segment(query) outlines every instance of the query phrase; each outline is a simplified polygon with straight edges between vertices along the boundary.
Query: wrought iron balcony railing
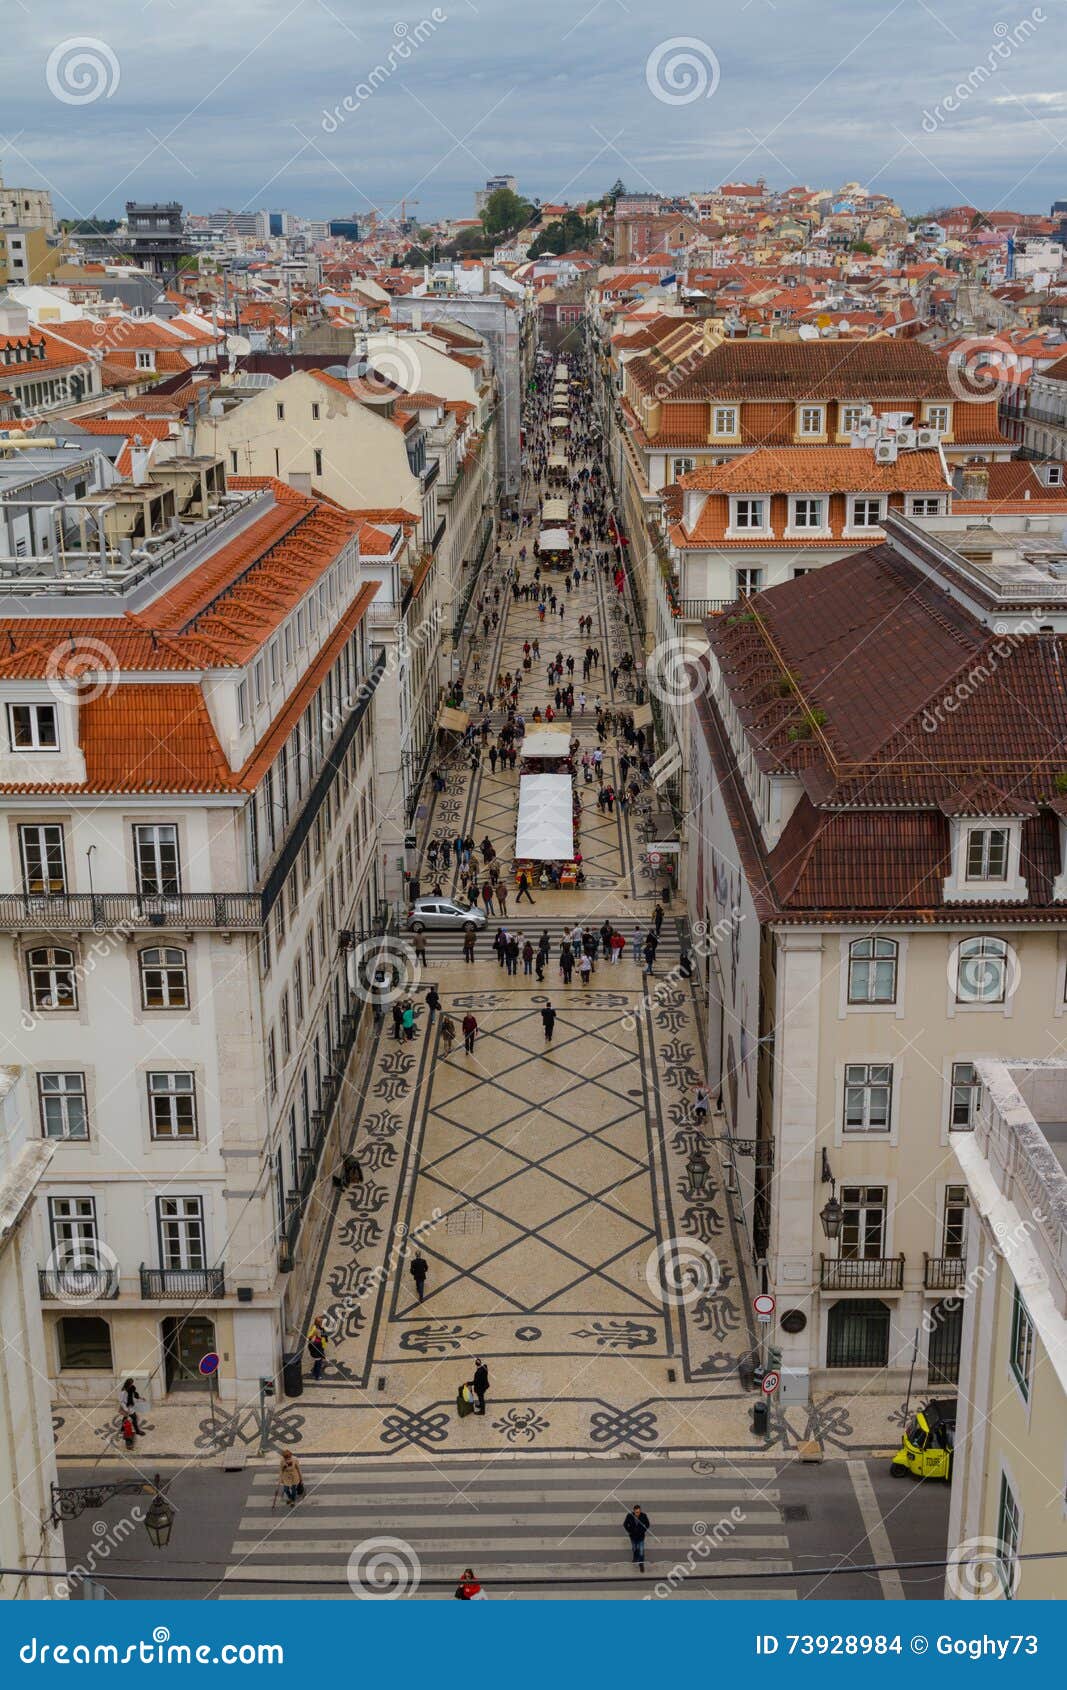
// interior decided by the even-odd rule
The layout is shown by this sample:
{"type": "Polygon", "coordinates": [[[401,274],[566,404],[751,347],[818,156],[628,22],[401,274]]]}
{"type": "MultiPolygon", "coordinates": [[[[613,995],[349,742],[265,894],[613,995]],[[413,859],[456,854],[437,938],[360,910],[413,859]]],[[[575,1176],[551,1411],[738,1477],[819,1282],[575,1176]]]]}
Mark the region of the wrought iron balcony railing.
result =
{"type": "Polygon", "coordinates": [[[954,1290],[962,1286],[965,1275],[965,1261],[960,1257],[932,1257],[924,1252],[924,1288],[930,1290],[954,1290]]]}
{"type": "Polygon", "coordinates": [[[904,1255],[894,1257],[858,1259],[821,1257],[820,1288],[831,1291],[889,1291],[903,1289],[904,1255]]]}
{"type": "Polygon", "coordinates": [[[0,930],[38,929],[50,931],[104,931],[116,929],[148,930],[167,927],[203,930],[250,929],[260,926],[263,908],[259,894],[210,892],[161,897],[133,894],[0,894],[0,930]]]}
{"type": "Polygon", "coordinates": [[[96,1266],[39,1269],[39,1294],[42,1300],[82,1304],[118,1298],[119,1292],[119,1270],[117,1266],[100,1265],[96,1266]]]}
{"type": "Polygon", "coordinates": [[[142,1264],[140,1268],[141,1296],[145,1299],[186,1299],[197,1297],[217,1299],[225,1296],[225,1269],[223,1264],[208,1268],[150,1268],[142,1264]]]}

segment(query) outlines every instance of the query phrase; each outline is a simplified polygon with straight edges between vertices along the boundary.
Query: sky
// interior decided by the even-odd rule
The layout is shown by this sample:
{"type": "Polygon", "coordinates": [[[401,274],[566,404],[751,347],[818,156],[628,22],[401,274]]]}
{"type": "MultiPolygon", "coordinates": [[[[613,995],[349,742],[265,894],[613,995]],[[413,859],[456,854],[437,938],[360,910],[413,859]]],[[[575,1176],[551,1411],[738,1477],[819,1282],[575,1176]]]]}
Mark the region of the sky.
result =
{"type": "Polygon", "coordinates": [[[107,8],[74,0],[0,0],[6,27],[0,74],[0,171],[8,185],[49,186],[58,217],[121,215],[126,199],[179,200],[189,211],[285,209],[312,216],[394,214],[403,199],[418,218],[473,215],[473,192],[492,174],[513,174],[522,192],[546,201],[598,197],[619,177],[631,192],[683,192],[763,176],[771,186],[836,186],[851,179],[890,195],[913,214],[953,204],[1043,212],[1067,191],[1067,4],[1010,0],[731,0],[731,5],[614,0],[412,0],[409,8],[340,0],[111,0],[107,8]]]}

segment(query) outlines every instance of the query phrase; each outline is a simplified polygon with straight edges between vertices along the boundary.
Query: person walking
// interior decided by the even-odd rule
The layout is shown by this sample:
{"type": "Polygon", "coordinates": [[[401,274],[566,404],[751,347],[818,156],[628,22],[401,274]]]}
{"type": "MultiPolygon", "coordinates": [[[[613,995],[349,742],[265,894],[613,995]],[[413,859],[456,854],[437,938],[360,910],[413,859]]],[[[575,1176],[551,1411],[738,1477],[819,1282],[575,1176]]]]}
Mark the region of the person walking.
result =
{"type": "Polygon", "coordinates": [[[445,1056],[450,1055],[454,1042],[456,1030],[454,1021],[449,1015],[443,1014],[440,1026],[440,1034],[445,1056]]]}
{"type": "Polygon", "coordinates": [[[424,1301],[424,1289],[428,1271],[428,1264],[420,1251],[417,1251],[409,1266],[409,1270],[415,1285],[419,1303],[424,1301]]]}
{"type": "Polygon", "coordinates": [[[476,1401],[476,1406],[474,1412],[484,1416],[486,1411],[485,1402],[490,1383],[488,1370],[481,1358],[476,1358],[476,1365],[474,1374],[471,1382],[476,1401]]]}
{"type": "Polygon", "coordinates": [[[541,1009],[541,1016],[544,1030],[546,1045],[552,1042],[557,1013],[549,1002],[541,1009]]]}
{"type": "Polygon", "coordinates": [[[639,924],[634,930],[632,937],[632,945],[633,961],[635,965],[639,965],[641,961],[644,945],[644,935],[639,924]]]}
{"type": "Polygon", "coordinates": [[[496,891],[496,895],[499,913],[502,919],[507,913],[507,889],[505,884],[502,879],[498,885],[496,891]]]}
{"type": "Polygon", "coordinates": [[[465,1568],[454,1593],[454,1599],[464,1600],[487,1599],[486,1595],[471,1568],[465,1568]]]}
{"type": "Polygon", "coordinates": [[[654,933],[650,931],[646,939],[644,948],[645,968],[646,975],[653,975],[657,949],[657,943],[654,933]]]}
{"type": "Polygon", "coordinates": [[[129,1418],[135,1436],[144,1436],[145,1432],[140,1423],[138,1413],[138,1405],[142,1404],[144,1399],[139,1394],[132,1378],[126,1378],[120,1392],[120,1406],[124,1415],[129,1418]]]}
{"type": "Polygon", "coordinates": [[[421,966],[425,966],[427,958],[426,939],[424,933],[416,933],[413,938],[413,947],[416,960],[421,966]]]}
{"type": "Polygon", "coordinates": [[[325,1343],[325,1335],[321,1316],[316,1316],[308,1333],[307,1346],[308,1352],[312,1359],[312,1367],[311,1378],[316,1381],[321,1379],[326,1356],[325,1343]]]}
{"type": "Polygon", "coordinates": [[[632,1562],[638,1566],[641,1573],[645,1572],[645,1539],[650,1527],[650,1519],[640,1506],[635,1504],[627,1514],[623,1523],[624,1529],[630,1540],[632,1552],[632,1562]]]}
{"type": "Polygon", "coordinates": [[[428,1018],[427,1027],[429,1031],[435,1013],[443,1008],[436,985],[431,985],[426,996],[426,1003],[428,1011],[428,1018]]]}
{"type": "Polygon", "coordinates": [[[463,1018],[462,1025],[465,1052],[468,1056],[473,1054],[475,1039],[479,1031],[477,1020],[472,1013],[468,1012],[463,1018]]]}
{"type": "Polygon", "coordinates": [[[534,948],[531,941],[528,938],[524,943],[522,949],[523,971],[525,976],[529,976],[532,971],[534,956],[534,948]]]}
{"type": "Polygon", "coordinates": [[[520,949],[517,935],[511,935],[508,940],[506,949],[507,967],[507,973],[508,977],[517,975],[520,949]]]}
{"type": "Polygon", "coordinates": [[[282,1452],[279,1470],[278,1486],[284,1493],[287,1506],[292,1508],[304,1493],[304,1485],[300,1466],[291,1450],[286,1449],[282,1452]]]}
{"type": "Polygon", "coordinates": [[[405,1041],[410,1041],[414,1040],[415,1016],[414,1007],[410,999],[404,1001],[402,1016],[402,1023],[405,1041]]]}
{"type": "Polygon", "coordinates": [[[693,1114],[695,1121],[702,1125],[707,1121],[709,1109],[709,1098],[707,1090],[702,1086],[698,1086],[695,1091],[693,1106],[693,1114]]]}
{"type": "Polygon", "coordinates": [[[653,919],[657,941],[660,937],[664,917],[664,912],[661,904],[658,901],[654,908],[653,919]]]}
{"type": "Polygon", "coordinates": [[[519,877],[518,886],[517,903],[521,902],[524,896],[531,905],[535,903],[531,895],[529,879],[527,874],[524,870],[519,877]]]}
{"type": "Polygon", "coordinates": [[[403,1003],[398,999],[392,1006],[392,1013],[393,1031],[394,1039],[399,1042],[403,1036],[403,1003]]]}
{"type": "Polygon", "coordinates": [[[473,964],[474,958],[476,934],[473,930],[464,933],[463,942],[463,957],[465,963],[473,964]]]}
{"type": "Polygon", "coordinates": [[[587,950],[583,950],[578,960],[578,967],[581,981],[584,986],[588,986],[593,969],[592,960],[587,950]]]}

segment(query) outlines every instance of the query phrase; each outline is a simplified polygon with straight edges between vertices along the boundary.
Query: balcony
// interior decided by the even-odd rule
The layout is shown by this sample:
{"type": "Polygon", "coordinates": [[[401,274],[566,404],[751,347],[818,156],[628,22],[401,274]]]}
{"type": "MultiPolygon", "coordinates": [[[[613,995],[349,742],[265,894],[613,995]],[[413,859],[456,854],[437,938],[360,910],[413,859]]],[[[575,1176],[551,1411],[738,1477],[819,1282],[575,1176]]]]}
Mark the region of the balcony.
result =
{"type": "Polygon", "coordinates": [[[104,931],[121,930],[148,931],[157,927],[194,930],[258,929],[262,919],[261,897],[252,893],[203,893],[161,897],[121,894],[0,895],[0,931],[38,929],[53,932],[104,931]]]}
{"type": "Polygon", "coordinates": [[[711,616],[721,613],[729,607],[736,600],[728,600],[697,598],[677,598],[671,595],[671,602],[676,614],[682,619],[702,622],[711,616]]]}
{"type": "Polygon", "coordinates": [[[962,1258],[931,1257],[924,1252],[924,1272],[923,1283],[925,1289],[940,1291],[959,1289],[963,1285],[965,1274],[965,1264],[962,1258]]]}
{"type": "Polygon", "coordinates": [[[430,549],[431,555],[435,555],[439,547],[445,532],[447,519],[442,515],[430,543],[430,549]]]}
{"type": "Polygon", "coordinates": [[[903,1285],[904,1256],[862,1259],[830,1258],[823,1255],[821,1259],[820,1288],[825,1291],[900,1291],[903,1285]]]}
{"type": "Polygon", "coordinates": [[[42,1300],[81,1304],[117,1298],[119,1293],[119,1270],[117,1266],[93,1266],[62,1268],[43,1268],[38,1270],[40,1296],[42,1300]]]}
{"type": "Polygon", "coordinates": [[[225,1265],[209,1268],[148,1268],[143,1263],[140,1267],[141,1298],[148,1300],[171,1299],[189,1300],[193,1298],[222,1299],[225,1295],[225,1265]]]}

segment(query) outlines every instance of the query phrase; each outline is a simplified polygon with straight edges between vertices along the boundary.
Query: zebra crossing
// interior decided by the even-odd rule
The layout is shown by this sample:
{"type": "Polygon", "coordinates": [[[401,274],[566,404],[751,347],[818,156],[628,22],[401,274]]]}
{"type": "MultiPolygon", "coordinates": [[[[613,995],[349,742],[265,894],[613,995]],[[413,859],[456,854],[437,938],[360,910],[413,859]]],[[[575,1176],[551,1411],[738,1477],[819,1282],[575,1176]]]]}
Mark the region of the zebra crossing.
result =
{"type": "MultiPolygon", "coordinates": [[[[526,902],[516,905],[512,894],[508,914],[500,919],[492,918],[476,936],[476,956],[484,962],[490,955],[494,936],[501,926],[530,938],[536,944],[542,931],[547,931],[551,944],[551,958],[557,960],[563,938],[569,937],[577,919],[585,931],[600,931],[605,917],[594,910],[580,917],[541,916],[541,900],[536,897],[532,906],[526,902]]],[[[427,958],[463,958],[463,931],[428,930],[418,937],[426,941],[427,958]]],[[[651,924],[652,904],[647,909],[637,906],[624,917],[609,916],[612,927],[621,931],[628,942],[623,960],[632,960],[632,937],[638,926],[645,935],[651,924]]],[[[662,925],[657,956],[657,967],[678,961],[682,948],[679,922],[667,915],[662,925]]],[[[605,967],[602,950],[597,967],[598,978],[605,967]]],[[[405,932],[405,943],[414,943],[416,935],[405,932]]],[[[611,973],[613,965],[607,964],[607,973],[611,973]]]]}
{"type": "Polygon", "coordinates": [[[405,1594],[424,1599],[450,1598],[462,1571],[470,1566],[491,1597],[616,1600],[633,1598],[791,1600],[798,1597],[775,1469],[750,1463],[699,1474],[689,1462],[657,1463],[622,1460],[529,1463],[512,1459],[397,1467],[304,1463],[305,1496],[292,1510],[276,1495],[274,1474],[257,1474],[236,1533],[219,1593],[223,1600],[347,1597],[351,1594],[387,1596],[398,1580],[405,1594]],[[622,1520],[635,1502],[650,1518],[644,1576],[633,1563],[622,1520]]]}

